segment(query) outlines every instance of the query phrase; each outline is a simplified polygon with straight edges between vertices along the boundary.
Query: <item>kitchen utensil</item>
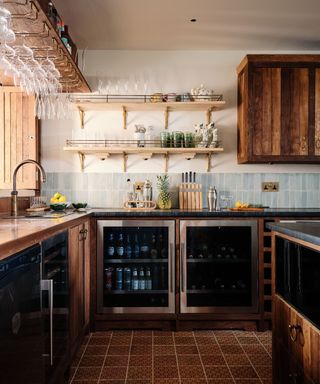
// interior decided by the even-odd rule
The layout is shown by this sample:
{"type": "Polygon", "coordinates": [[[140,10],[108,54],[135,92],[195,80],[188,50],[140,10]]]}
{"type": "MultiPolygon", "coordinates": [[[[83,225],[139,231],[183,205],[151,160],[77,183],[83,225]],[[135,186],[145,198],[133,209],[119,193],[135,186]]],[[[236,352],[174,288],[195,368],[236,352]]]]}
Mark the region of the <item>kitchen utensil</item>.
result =
{"type": "Polygon", "coordinates": [[[211,211],[215,211],[217,208],[217,192],[215,188],[216,187],[210,187],[208,191],[207,197],[208,201],[208,210],[211,211]]]}
{"type": "Polygon", "coordinates": [[[198,210],[202,209],[202,186],[201,184],[184,182],[180,184],[179,189],[179,208],[182,210],[198,210]]]}

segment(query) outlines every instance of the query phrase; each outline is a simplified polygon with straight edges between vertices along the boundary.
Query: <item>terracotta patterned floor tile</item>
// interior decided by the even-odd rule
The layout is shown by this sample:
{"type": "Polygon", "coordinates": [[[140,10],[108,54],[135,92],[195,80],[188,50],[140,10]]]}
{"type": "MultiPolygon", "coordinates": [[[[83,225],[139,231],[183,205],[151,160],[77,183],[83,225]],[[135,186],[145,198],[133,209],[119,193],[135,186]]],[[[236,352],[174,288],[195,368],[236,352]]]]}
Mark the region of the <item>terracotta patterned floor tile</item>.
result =
{"type": "Polygon", "coordinates": [[[176,346],[177,345],[195,345],[195,339],[192,337],[186,337],[180,336],[182,337],[176,337],[174,338],[176,346]]]}
{"type": "Polygon", "coordinates": [[[105,356],[101,356],[87,355],[82,358],[79,365],[81,367],[101,367],[103,364],[105,356]]]}
{"type": "Polygon", "coordinates": [[[82,356],[81,354],[80,356],[76,356],[73,360],[72,363],[72,367],[77,367],[79,364],[81,360],[82,356]]]}
{"type": "Polygon", "coordinates": [[[110,380],[125,380],[126,377],[127,367],[112,367],[106,366],[102,369],[101,374],[101,379],[110,380]]]}
{"type": "Polygon", "coordinates": [[[237,337],[239,343],[243,345],[244,344],[259,344],[259,339],[255,337],[237,337]]]}
{"type": "Polygon", "coordinates": [[[209,355],[201,355],[201,358],[203,365],[207,366],[212,365],[226,365],[226,364],[225,360],[222,354],[213,354],[209,355]]]}
{"type": "Polygon", "coordinates": [[[133,366],[129,365],[128,374],[127,379],[133,380],[134,379],[142,379],[151,380],[152,378],[152,370],[150,367],[146,366],[133,366]]]}
{"type": "Polygon", "coordinates": [[[73,381],[72,382],[72,383],[77,384],[97,384],[98,382],[98,380],[75,380],[73,381]]]}
{"type": "Polygon", "coordinates": [[[214,334],[212,330],[198,330],[194,332],[195,337],[213,337],[214,334]]]}
{"type": "Polygon", "coordinates": [[[111,340],[110,341],[110,345],[130,345],[131,343],[131,339],[133,339],[129,336],[112,336],[111,340]]]}
{"type": "Polygon", "coordinates": [[[263,384],[272,384],[272,379],[262,379],[263,384]]]}
{"type": "Polygon", "coordinates": [[[153,344],[156,345],[172,345],[174,344],[174,340],[172,336],[154,336],[153,340],[153,344]]]}
{"type": "Polygon", "coordinates": [[[211,345],[198,345],[199,353],[202,354],[212,354],[221,353],[221,350],[218,344],[215,344],[211,345]]]}
{"type": "Polygon", "coordinates": [[[225,366],[205,366],[205,370],[207,378],[229,378],[231,381],[231,375],[229,369],[225,366]]]}
{"type": "Polygon", "coordinates": [[[84,356],[89,355],[105,355],[107,352],[108,346],[87,346],[87,347],[84,353],[84,356]]]}
{"type": "Polygon", "coordinates": [[[194,379],[205,378],[205,374],[202,366],[189,366],[179,365],[179,373],[181,378],[191,379],[192,378],[194,379]]]}
{"type": "Polygon", "coordinates": [[[257,378],[257,375],[255,371],[250,364],[250,366],[232,366],[230,365],[229,367],[234,378],[257,378]]]}
{"type": "Polygon", "coordinates": [[[163,378],[177,378],[179,377],[178,373],[178,369],[177,366],[155,366],[154,369],[154,378],[158,378],[156,379],[163,378]]]}
{"type": "Polygon", "coordinates": [[[261,384],[261,381],[258,379],[237,379],[235,380],[236,384],[261,384]]]}
{"type": "Polygon", "coordinates": [[[112,334],[112,335],[117,336],[132,336],[133,332],[134,331],[126,330],[115,330],[117,331],[113,331],[112,334]]]}
{"type": "Polygon", "coordinates": [[[145,345],[152,344],[152,337],[146,337],[134,336],[132,340],[132,345],[145,345]]]}
{"type": "Polygon", "coordinates": [[[129,345],[127,346],[110,346],[108,350],[108,355],[128,355],[130,350],[130,346],[129,345]]]}
{"type": "Polygon", "coordinates": [[[265,352],[264,353],[258,354],[248,354],[248,358],[249,358],[251,362],[254,366],[259,365],[270,365],[272,364],[272,360],[270,356],[265,352]]]}
{"type": "Polygon", "coordinates": [[[155,367],[156,365],[173,366],[177,364],[177,360],[175,355],[156,355],[158,356],[154,356],[154,363],[155,367]]]}
{"type": "Polygon", "coordinates": [[[153,335],[153,331],[151,330],[135,330],[134,332],[133,330],[133,334],[134,338],[135,336],[148,337],[152,337],[153,335]]]}
{"type": "Polygon", "coordinates": [[[210,345],[217,344],[217,342],[215,338],[210,336],[197,336],[195,337],[197,345],[210,345]]]}
{"type": "Polygon", "coordinates": [[[257,344],[258,345],[242,345],[243,348],[247,354],[263,354],[265,352],[265,348],[261,345],[257,344]]]}
{"type": "Polygon", "coordinates": [[[98,380],[100,374],[101,368],[95,367],[79,367],[76,372],[74,376],[74,380],[98,380]]]}
{"type": "Polygon", "coordinates": [[[235,330],[233,333],[234,335],[238,337],[238,336],[243,337],[251,337],[255,336],[255,332],[253,331],[249,331],[235,330]]]}
{"type": "Polygon", "coordinates": [[[125,382],[128,384],[152,384],[152,380],[144,379],[134,379],[132,380],[130,379],[125,382]]]}
{"type": "Polygon", "coordinates": [[[194,333],[191,331],[177,331],[179,332],[175,332],[173,333],[174,337],[194,337],[194,333]]]}
{"type": "Polygon", "coordinates": [[[255,370],[257,371],[259,377],[265,379],[271,379],[272,377],[272,366],[270,365],[263,365],[259,366],[255,366],[255,370]]]}
{"type": "Polygon", "coordinates": [[[221,337],[225,336],[226,337],[232,336],[234,335],[234,331],[230,330],[214,330],[213,332],[215,336],[221,337]]]}
{"type": "Polygon", "coordinates": [[[105,361],[104,365],[107,366],[127,366],[129,360],[129,356],[127,355],[107,355],[105,361]]]}
{"type": "Polygon", "coordinates": [[[240,345],[221,345],[220,347],[222,352],[225,354],[242,354],[243,352],[243,350],[240,345]]]}
{"type": "Polygon", "coordinates": [[[110,341],[110,337],[93,337],[89,340],[88,345],[89,346],[96,345],[100,345],[105,346],[103,345],[108,345],[110,341]]]}
{"type": "Polygon", "coordinates": [[[238,344],[237,339],[235,336],[216,336],[216,338],[219,344],[222,345],[227,345],[231,344],[232,345],[236,345],[238,344]]]}
{"type": "Polygon", "coordinates": [[[152,354],[148,354],[150,355],[130,355],[129,364],[129,365],[142,366],[152,366],[152,354]]]}
{"type": "Polygon", "coordinates": [[[173,333],[175,332],[169,331],[154,331],[153,334],[154,338],[156,336],[173,336],[173,333]]]}
{"type": "Polygon", "coordinates": [[[172,345],[154,345],[153,347],[153,351],[155,355],[162,355],[175,354],[175,347],[172,345]]]}
{"type": "Polygon", "coordinates": [[[198,350],[196,346],[194,345],[177,345],[176,348],[177,354],[189,354],[187,355],[193,354],[197,354],[198,352],[198,350]]]}
{"type": "Polygon", "coordinates": [[[113,331],[97,331],[92,333],[89,335],[92,337],[110,337],[113,333],[113,331]]]}
{"type": "Polygon", "coordinates": [[[243,353],[241,354],[224,354],[224,358],[226,359],[228,365],[250,365],[250,362],[247,356],[243,353]]]}
{"type": "Polygon", "coordinates": [[[233,380],[229,378],[230,379],[208,379],[208,384],[233,384],[234,382],[233,380]]]}
{"type": "Polygon", "coordinates": [[[268,345],[270,344],[266,345],[263,345],[263,346],[267,352],[271,355],[272,353],[272,345],[268,345]]]}
{"type": "Polygon", "coordinates": [[[171,379],[154,379],[154,384],[180,384],[179,379],[175,379],[169,378],[171,379]]]}
{"type": "Polygon", "coordinates": [[[137,355],[150,354],[151,356],[152,352],[152,345],[133,345],[130,350],[130,353],[133,355],[137,355]]]}
{"type": "Polygon", "coordinates": [[[271,338],[267,336],[261,336],[263,337],[258,337],[258,340],[263,344],[271,344],[272,342],[272,338],[271,338]]]}
{"type": "Polygon", "coordinates": [[[189,379],[181,378],[181,383],[184,384],[207,384],[207,380],[205,379],[195,379],[197,378],[189,379]]]}
{"type": "Polygon", "coordinates": [[[126,381],[124,380],[101,380],[100,379],[99,384],[125,384],[126,381]]]}
{"type": "Polygon", "coordinates": [[[179,354],[178,357],[178,364],[181,365],[188,365],[192,366],[197,365],[201,365],[201,361],[199,355],[187,355],[179,354]]]}

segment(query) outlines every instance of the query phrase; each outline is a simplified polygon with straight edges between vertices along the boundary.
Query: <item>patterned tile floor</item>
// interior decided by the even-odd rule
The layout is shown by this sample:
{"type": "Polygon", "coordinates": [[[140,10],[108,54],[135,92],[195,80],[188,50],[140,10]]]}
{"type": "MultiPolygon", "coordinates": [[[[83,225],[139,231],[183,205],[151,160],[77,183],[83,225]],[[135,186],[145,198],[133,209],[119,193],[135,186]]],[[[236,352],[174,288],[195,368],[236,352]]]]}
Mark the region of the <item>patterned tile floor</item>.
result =
{"type": "Polygon", "coordinates": [[[147,331],[112,331],[94,333],[88,336],[81,348],[71,370],[70,383],[75,384],[218,384],[271,384],[271,332],[213,331],[175,332],[147,331]]]}

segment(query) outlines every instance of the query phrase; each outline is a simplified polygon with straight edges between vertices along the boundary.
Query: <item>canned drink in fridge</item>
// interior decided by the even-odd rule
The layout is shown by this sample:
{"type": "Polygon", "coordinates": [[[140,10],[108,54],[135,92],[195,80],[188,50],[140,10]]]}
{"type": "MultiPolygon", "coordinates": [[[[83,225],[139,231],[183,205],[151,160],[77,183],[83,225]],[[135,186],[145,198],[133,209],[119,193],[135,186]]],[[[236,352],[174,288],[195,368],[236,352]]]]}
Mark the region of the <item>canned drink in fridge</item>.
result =
{"type": "Polygon", "coordinates": [[[118,290],[122,290],[123,288],[123,268],[121,267],[117,267],[116,270],[116,289],[118,290]]]}
{"type": "Polygon", "coordinates": [[[105,272],[105,289],[109,291],[113,290],[112,289],[112,282],[113,268],[111,267],[107,268],[106,268],[104,272],[105,272]]]}
{"type": "Polygon", "coordinates": [[[127,267],[125,268],[124,269],[124,279],[123,277],[124,283],[124,289],[126,290],[130,290],[131,288],[131,268],[127,267]]]}

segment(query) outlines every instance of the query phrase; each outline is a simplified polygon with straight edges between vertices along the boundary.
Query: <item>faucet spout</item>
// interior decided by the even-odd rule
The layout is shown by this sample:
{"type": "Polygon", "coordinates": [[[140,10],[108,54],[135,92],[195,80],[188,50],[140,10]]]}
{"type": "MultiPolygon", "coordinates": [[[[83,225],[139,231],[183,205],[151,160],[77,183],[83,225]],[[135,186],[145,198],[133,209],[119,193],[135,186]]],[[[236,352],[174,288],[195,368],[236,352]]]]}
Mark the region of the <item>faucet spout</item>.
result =
{"type": "Polygon", "coordinates": [[[13,175],[13,188],[11,194],[11,215],[13,216],[17,216],[18,214],[18,204],[17,197],[18,193],[16,185],[17,173],[18,171],[23,165],[28,164],[33,164],[39,169],[41,177],[41,182],[46,182],[46,174],[44,169],[41,165],[41,164],[34,160],[28,159],[19,163],[14,170],[13,175]]]}

